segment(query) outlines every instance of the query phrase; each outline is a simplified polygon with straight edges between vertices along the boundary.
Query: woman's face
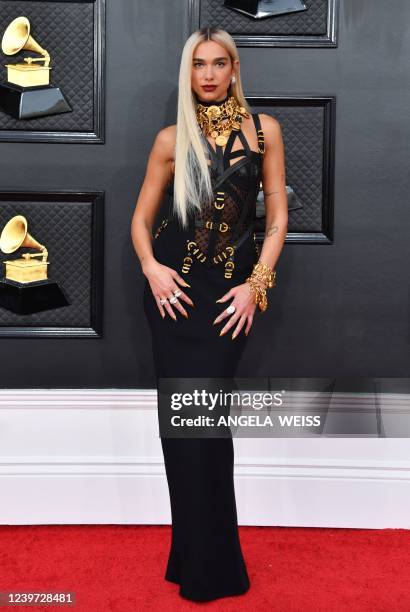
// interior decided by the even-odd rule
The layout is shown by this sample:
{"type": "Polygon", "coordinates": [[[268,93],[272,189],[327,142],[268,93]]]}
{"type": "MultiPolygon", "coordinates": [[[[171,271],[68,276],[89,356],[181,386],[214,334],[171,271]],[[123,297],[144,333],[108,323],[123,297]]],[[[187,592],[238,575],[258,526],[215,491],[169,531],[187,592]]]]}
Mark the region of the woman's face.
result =
{"type": "MultiPolygon", "coordinates": [[[[204,41],[198,45],[194,51],[193,56],[191,78],[191,85],[192,89],[200,100],[207,101],[219,101],[224,99],[227,95],[228,89],[231,83],[231,78],[235,71],[228,52],[224,47],[214,41],[204,41]]],[[[237,67],[239,63],[237,59],[234,63],[237,67]]]]}

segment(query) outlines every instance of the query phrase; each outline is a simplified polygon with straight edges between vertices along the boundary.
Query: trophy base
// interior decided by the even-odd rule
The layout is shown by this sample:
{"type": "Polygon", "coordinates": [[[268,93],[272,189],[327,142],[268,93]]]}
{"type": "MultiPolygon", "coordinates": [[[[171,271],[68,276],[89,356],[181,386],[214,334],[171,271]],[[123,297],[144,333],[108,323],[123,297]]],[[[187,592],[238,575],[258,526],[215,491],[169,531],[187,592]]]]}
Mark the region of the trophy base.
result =
{"type": "Polygon", "coordinates": [[[246,15],[255,19],[261,19],[269,17],[307,10],[304,0],[225,0],[224,6],[246,15]]]}
{"type": "Polygon", "coordinates": [[[23,87],[16,84],[6,83],[0,83],[0,107],[6,113],[17,119],[28,119],[36,117],[72,112],[72,109],[66,100],[59,88],[51,85],[45,86],[23,87]]]}
{"type": "Polygon", "coordinates": [[[28,283],[20,283],[4,277],[0,279],[0,306],[8,310],[17,314],[31,314],[42,311],[66,306],[70,304],[61,289],[55,281],[47,280],[28,283]]]}

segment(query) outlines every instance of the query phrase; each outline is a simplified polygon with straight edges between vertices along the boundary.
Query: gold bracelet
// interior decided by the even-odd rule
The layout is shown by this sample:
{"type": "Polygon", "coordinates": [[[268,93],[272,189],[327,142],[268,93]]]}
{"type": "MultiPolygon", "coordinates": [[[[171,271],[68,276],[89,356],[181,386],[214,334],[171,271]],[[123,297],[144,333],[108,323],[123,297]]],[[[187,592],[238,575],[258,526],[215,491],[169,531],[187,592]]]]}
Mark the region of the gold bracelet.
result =
{"type": "Polygon", "coordinates": [[[253,265],[253,269],[252,276],[262,281],[267,287],[272,288],[275,283],[276,271],[272,270],[268,265],[260,261],[253,265]]]}
{"type": "Polygon", "coordinates": [[[254,303],[257,304],[261,312],[267,311],[267,303],[266,288],[275,286],[276,272],[271,269],[268,265],[261,262],[259,262],[254,265],[252,274],[246,280],[249,285],[249,289],[254,295],[254,303]],[[258,283],[258,281],[263,283],[266,286],[261,287],[258,283]]]}
{"type": "Polygon", "coordinates": [[[257,284],[253,278],[250,277],[246,279],[249,285],[249,289],[254,295],[254,303],[258,305],[261,311],[265,311],[267,307],[266,289],[257,284]]]}
{"type": "Polygon", "coordinates": [[[266,290],[258,285],[253,283],[250,279],[247,279],[249,285],[249,289],[252,294],[253,292],[254,299],[254,303],[258,305],[261,311],[265,311],[267,307],[266,290]]]}

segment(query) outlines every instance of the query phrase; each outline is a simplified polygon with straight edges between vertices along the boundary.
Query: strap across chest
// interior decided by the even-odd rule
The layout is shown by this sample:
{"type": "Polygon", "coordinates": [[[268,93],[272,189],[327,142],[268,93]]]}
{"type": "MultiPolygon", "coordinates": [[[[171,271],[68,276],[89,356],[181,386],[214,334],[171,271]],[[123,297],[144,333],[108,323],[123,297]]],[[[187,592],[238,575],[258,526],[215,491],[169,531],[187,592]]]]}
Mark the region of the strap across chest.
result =
{"type": "MultiPolygon", "coordinates": [[[[244,219],[248,213],[248,207],[244,205],[240,207],[241,209],[239,217],[233,226],[227,224],[223,219],[223,210],[225,203],[225,189],[223,185],[227,177],[233,173],[248,162],[254,156],[259,156],[261,160],[264,150],[263,133],[261,129],[259,118],[257,114],[252,114],[253,119],[257,133],[258,141],[258,151],[254,151],[250,148],[248,143],[242,130],[232,130],[227,142],[225,148],[216,144],[216,150],[214,150],[209,140],[204,136],[208,147],[211,159],[211,170],[216,171],[216,180],[213,181],[214,190],[216,190],[213,211],[211,215],[208,214],[209,219],[203,218],[203,214],[195,213],[194,225],[198,229],[215,230],[209,232],[208,252],[213,253],[218,239],[217,234],[228,232],[235,240],[239,238],[238,233],[243,224],[244,219]],[[242,144],[243,148],[232,152],[233,145],[237,136],[238,136],[242,144]],[[231,165],[230,160],[239,157],[243,158],[231,165]]],[[[250,226],[246,232],[253,231],[250,226]]]]}
{"type": "MultiPolygon", "coordinates": [[[[250,158],[252,153],[257,153],[251,149],[242,130],[232,130],[225,147],[225,149],[221,146],[216,144],[216,149],[214,149],[209,140],[204,137],[210,154],[211,162],[211,167],[215,168],[219,177],[231,167],[235,164],[230,164],[230,160],[240,157],[250,158]],[[233,146],[237,136],[238,136],[244,148],[232,151],[233,146]]],[[[258,114],[252,114],[252,116],[255,126],[257,132],[259,148],[259,153],[262,154],[261,145],[263,142],[263,134],[258,114]]]]}

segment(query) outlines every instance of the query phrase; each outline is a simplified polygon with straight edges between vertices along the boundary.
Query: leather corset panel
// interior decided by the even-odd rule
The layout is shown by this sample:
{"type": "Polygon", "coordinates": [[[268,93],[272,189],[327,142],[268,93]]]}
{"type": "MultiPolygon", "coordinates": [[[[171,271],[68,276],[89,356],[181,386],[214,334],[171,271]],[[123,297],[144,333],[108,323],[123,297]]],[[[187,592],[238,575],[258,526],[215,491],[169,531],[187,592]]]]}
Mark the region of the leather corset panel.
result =
{"type": "MultiPolygon", "coordinates": [[[[242,131],[232,131],[224,150],[217,144],[215,151],[208,140],[204,137],[210,158],[210,171],[214,197],[214,201],[204,203],[200,214],[195,216],[195,243],[209,262],[222,253],[228,246],[232,245],[251,227],[256,215],[256,202],[260,187],[260,183],[262,176],[262,168],[263,150],[255,151],[251,149],[242,131]],[[238,137],[244,148],[232,151],[235,142],[238,137]],[[238,158],[233,164],[229,161],[238,158]]],[[[263,136],[258,115],[252,114],[260,146],[263,136]]]]}
{"type": "Polygon", "coordinates": [[[195,241],[203,253],[211,260],[220,253],[228,246],[233,244],[251,225],[255,218],[256,208],[256,201],[259,191],[261,176],[261,165],[259,153],[251,151],[247,156],[234,163],[221,176],[215,168],[211,168],[211,177],[214,188],[214,201],[203,205],[202,213],[198,218],[204,222],[212,220],[212,230],[206,227],[195,227],[195,241]]]}

